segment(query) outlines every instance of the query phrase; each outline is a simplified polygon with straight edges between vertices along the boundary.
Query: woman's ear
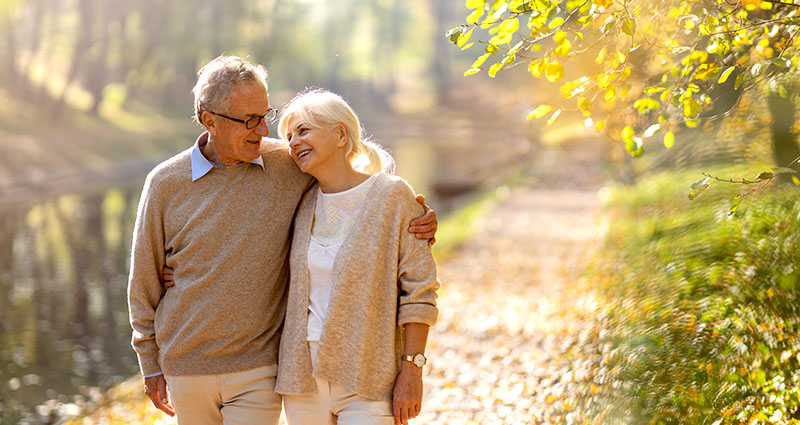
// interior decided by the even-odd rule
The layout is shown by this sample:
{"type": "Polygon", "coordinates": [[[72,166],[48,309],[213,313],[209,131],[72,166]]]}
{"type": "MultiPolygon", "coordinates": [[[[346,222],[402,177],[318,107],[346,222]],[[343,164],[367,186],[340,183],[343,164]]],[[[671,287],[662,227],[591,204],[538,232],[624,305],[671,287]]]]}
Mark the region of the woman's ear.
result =
{"type": "Polygon", "coordinates": [[[348,136],[347,129],[344,124],[339,124],[337,128],[338,136],[339,140],[336,146],[343,147],[346,145],[348,140],[348,136]]]}

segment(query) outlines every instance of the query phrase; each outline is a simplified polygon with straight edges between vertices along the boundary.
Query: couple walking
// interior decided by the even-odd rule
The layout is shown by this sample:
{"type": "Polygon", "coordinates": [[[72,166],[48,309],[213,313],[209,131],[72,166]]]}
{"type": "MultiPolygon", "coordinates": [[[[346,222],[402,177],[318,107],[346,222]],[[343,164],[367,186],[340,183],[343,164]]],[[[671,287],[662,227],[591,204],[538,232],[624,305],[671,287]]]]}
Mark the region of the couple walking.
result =
{"type": "Polygon", "coordinates": [[[405,181],[389,174],[392,158],[377,145],[365,139],[357,116],[339,95],[319,89],[297,95],[281,113],[278,131],[289,148],[266,149],[267,124],[278,114],[268,101],[266,69],[234,57],[220,56],[201,68],[193,91],[195,119],[207,129],[189,149],[161,163],[147,175],[137,214],[128,293],[133,342],[145,383],[145,392],[157,408],[178,418],[180,424],[277,424],[283,403],[290,425],[315,424],[405,424],[419,413],[422,399],[422,371],[428,328],[436,321],[436,267],[429,248],[436,229],[435,213],[425,210],[405,181]]]}

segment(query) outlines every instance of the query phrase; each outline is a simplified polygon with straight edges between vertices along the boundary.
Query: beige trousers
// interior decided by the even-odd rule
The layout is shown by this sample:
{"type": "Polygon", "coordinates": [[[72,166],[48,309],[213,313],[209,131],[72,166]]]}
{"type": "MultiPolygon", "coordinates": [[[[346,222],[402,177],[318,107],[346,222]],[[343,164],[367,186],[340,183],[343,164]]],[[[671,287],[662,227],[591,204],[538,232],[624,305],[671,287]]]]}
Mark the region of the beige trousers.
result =
{"type": "Polygon", "coordinates": [[[212,375],[165,376],[170,397],[180,425],[251,425],[255,424],[278,425],[281,412],[281,397],[274,392],[275,379],[277,372],[277,366],[273,365],[240,372],[212,375]]]}
{"type": "MultiPolygon", "coordinates": [[[[371,400],[351,392],[342,386],[322,379],[316,379],[318,394],[310,395],[284,395],[284,407],[287,419],[289,425],[394,425],[391,402],[371,400]]],[[[313,368],[316,368],[316,362],[318,347],[318,342],[309,342],[313,368]]]]}

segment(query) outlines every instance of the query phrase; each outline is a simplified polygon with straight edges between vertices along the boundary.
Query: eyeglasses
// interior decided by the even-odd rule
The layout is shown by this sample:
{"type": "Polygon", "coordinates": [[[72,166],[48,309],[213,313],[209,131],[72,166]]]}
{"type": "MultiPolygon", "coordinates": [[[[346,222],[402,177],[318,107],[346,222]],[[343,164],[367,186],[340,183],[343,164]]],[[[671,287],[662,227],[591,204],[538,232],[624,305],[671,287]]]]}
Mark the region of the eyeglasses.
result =
{"type": "Polygon", "coordinates": [[[219,116],[220,116],[229,120],[245,124],[246,129],[252,129],[258,127],[263,119],[268,123],[274,122],[277,117],[278,110],[275,108],[270,108],[264,115],[253,117],[246,120],[239,119],[231,117],[218,113],[211,111],[207,111],[219,116]]]}

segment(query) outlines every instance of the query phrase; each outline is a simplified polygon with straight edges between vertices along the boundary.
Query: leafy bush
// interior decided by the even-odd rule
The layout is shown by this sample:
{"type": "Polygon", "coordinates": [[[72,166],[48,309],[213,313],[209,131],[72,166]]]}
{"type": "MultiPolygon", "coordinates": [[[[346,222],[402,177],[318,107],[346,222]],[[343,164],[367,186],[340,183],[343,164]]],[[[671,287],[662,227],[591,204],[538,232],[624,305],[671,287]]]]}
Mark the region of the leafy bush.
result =
{"type": "MultiPolygon", "coordinates": [[[[600,306],[591,322],[594,337],[575,347],[573,363],[590,363],[588,378],[574,385],[575,405],[580,407],[567,422],[614,424],[800,424],[800,236],[800,204],[796,187],[774,187],[747,197],[737,212],[729,216],[730,200],[742,187],[722,184],[714,186],[694,202],[687,201],[687,185],[697,174],[667,172],[647,179],[636,186],[609,189],[606,198],[607,231],[601,250],[588,275],[600,306]]],[[[742,175],[742,168],[715,170],[718,175],[742,175]]]]}

